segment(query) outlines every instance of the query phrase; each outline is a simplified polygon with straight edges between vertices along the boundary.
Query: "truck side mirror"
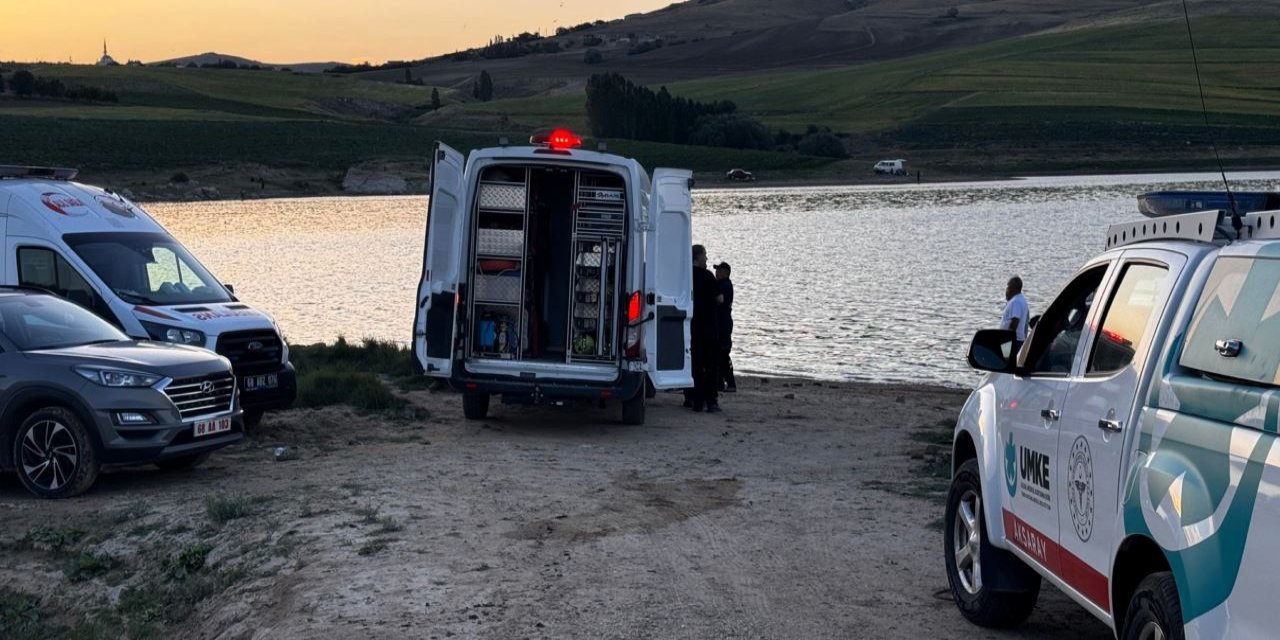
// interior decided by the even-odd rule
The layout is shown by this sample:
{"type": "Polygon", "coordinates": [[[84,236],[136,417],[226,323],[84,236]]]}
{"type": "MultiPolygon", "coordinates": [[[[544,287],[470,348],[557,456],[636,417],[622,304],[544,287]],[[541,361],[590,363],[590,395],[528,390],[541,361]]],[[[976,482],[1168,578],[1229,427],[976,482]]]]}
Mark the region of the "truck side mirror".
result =
{"type": "Polygon", "coordinates": [[[226,290],[233,295],[235,294],[235,290],[233,285],[224,283],[223,285],[226,290]]]}
{"type": "Polygon", "coordinates": [[[1016,332],[1007,330],[983,330],[976,333],[968,353],[968,362],[971,367],[977,370],[999,373],[1016,373],[1017,367],[1016,360],[1018,355],[1014,350],[1017,336],[1016,332]]]}
{"type": "Polygon", "coordinates": [[[1028,329],[1034,329],[1038,324],[1042,316],[1041,315],[1037,315],[1030,318],[1028,324],[1028,329]]]}

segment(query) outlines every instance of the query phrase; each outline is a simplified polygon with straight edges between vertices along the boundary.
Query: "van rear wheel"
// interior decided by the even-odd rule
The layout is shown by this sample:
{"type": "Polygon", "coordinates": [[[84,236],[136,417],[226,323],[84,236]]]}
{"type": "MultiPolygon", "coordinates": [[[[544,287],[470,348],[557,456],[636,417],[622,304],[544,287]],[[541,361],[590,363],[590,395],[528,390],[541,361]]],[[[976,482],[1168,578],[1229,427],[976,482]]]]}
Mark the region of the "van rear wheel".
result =
{"type": "Polygon", "coordinates": [[[490,405],[490,395],[482,393],[463,393],[463,409],[465,418],[469,420],[482,420],[487,418],[490,405]]]}
{"type": "Polygon", "coordinates": [[[1037,603],[1041,579],[1010,553],[992,546],[985,524],[984,507],[977,460],[967,460],[955,475],[947,500],[944,550],[947,573],[954,601],[966,619],[980,626],[994,628],[1007,628],[1019,625],[1028,618],[1037,603]],[[999,571],[1010,575],[1024,574],[1022,589],[994,591],[985,577],[994,577],[999,571]]]}
{"type": "Polygon", "coordinates": [[[622,420],[625,425],[634,426],[645,425],[646,394],[642,390],[633,399],[622,402],[622,420]]]}

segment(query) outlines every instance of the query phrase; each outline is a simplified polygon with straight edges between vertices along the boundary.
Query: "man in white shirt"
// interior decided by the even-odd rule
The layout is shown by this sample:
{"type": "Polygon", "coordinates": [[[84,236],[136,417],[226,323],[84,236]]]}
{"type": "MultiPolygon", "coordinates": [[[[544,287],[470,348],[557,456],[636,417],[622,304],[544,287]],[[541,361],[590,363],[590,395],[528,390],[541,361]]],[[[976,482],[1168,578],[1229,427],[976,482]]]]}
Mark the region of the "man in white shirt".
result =
{"type": "Polygon", "coordinates": [[[1022,293],[1023,285],[1022,280],[1018,277],[1014,277],[1009,280],[1006,290],[1006,298],[1007,302],[1001,322],[1001,329],[1009,330],[1016,332],[1016,342],[1014,349],[1014,354],[1026,339],[1029,319],[1029,306],[1022,293]]]}

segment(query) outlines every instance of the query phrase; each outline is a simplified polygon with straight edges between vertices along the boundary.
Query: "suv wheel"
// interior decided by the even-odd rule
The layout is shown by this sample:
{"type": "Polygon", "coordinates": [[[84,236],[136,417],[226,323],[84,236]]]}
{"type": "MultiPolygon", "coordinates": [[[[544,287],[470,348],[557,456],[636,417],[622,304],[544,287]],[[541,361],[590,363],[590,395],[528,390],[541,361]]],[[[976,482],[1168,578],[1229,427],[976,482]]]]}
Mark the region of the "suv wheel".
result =
{"type": "Polygon", "coordinates": [[[977,460],[968,460],[961,466],[954,479],[948,496],[945,520],[945,548],[946,568],[953,597],[962,614],[971,622],[983,627],[1004,628],[1019,625],[1030,615],[1038,599],[1040,584],[1039,576],[1030,579],[1023,590],[994,592],[984,581],[984,571],[991,572],[1024,564],[1008,552],[991,546],[985,525],[979,470],[977,460]]]}
{"type": "Polygon", "coordinates": [[[640,426],[645,424],[646,395],[642,389],[635,397],[622,403],[622,420],[623,424],[631,426],[640,426]]]}
{"type": "Polygon", "coordinates": [[[1182,614],[1175,581],[1170,572],[1160,572],[1148,576],[1140,583],[1128,606],[1123,633],[1121,635],[1122,640],[1181,640],[1185,637],[1182,620],[1182,614]]]}
{"type": "Polygon", "coordinates": [[[95,482],[100,470],[97,453],[84,425],[72,411],[59,407],[50,407],[36,411],[20,425],[14,443],[14,462],[21,482],[30,492],[41,498],[56,499],[72,497],[87,491],[95,482]]]}
{"type": "Polygon", "coordinates": [[[488,415],[490,403],[490,395],[481,393],[463,393],[463,409],[465,418],[469,420],[484,420],[488,415]]]}

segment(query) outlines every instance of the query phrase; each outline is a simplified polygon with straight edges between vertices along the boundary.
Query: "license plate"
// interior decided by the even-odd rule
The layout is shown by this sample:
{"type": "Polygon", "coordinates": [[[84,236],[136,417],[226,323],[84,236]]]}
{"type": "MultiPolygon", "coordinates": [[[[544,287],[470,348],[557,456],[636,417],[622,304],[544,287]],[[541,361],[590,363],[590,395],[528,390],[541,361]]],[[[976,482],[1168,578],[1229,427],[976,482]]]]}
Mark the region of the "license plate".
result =
{"type": "Polygon", "coordinates": [[[204,421],[195,423],[193,428],[195,437],[201,437],[231,431],[233,424],[231,418],[222,418],[220,419],[204,421]]]}
{"type": "Polygon", "coordinates": [[[243,388],[247,391],[252,391],[262,389],[273,389],[278,387],[278,374],[268,374],[264,375],[248,376],[243,379],[243,388]]]}

